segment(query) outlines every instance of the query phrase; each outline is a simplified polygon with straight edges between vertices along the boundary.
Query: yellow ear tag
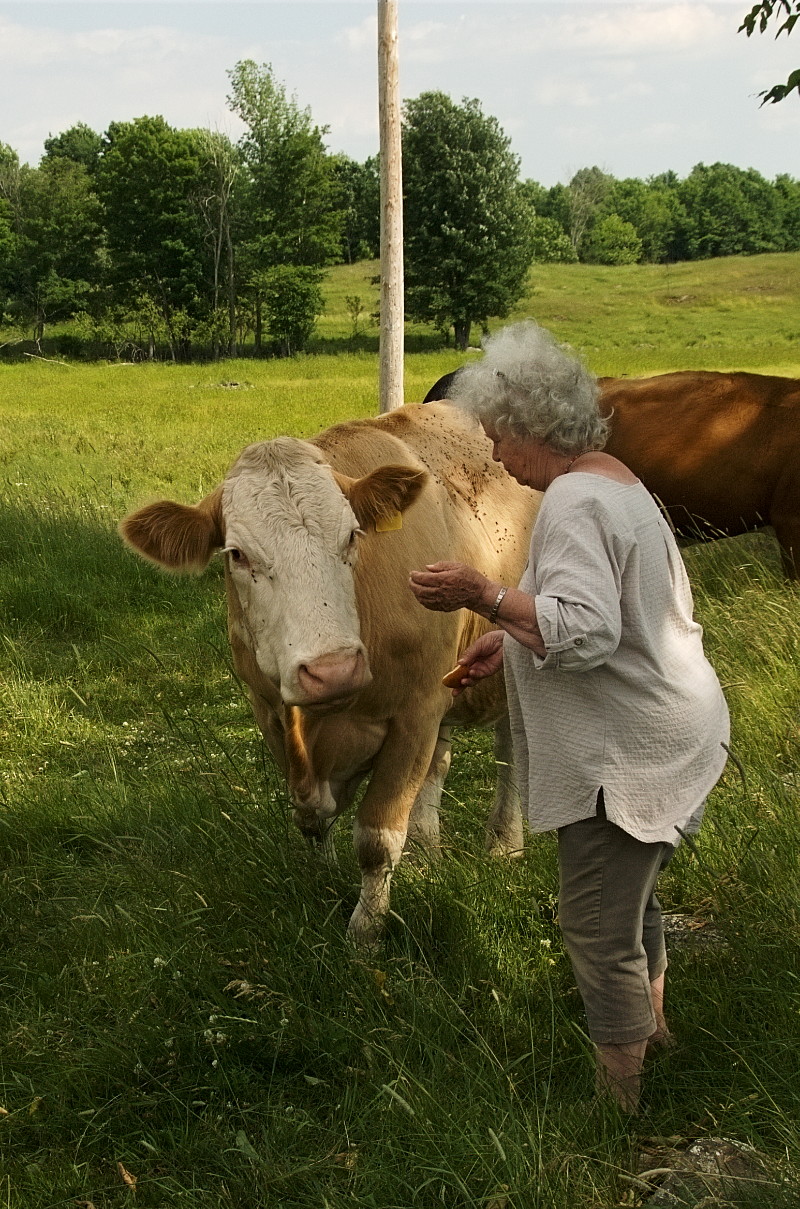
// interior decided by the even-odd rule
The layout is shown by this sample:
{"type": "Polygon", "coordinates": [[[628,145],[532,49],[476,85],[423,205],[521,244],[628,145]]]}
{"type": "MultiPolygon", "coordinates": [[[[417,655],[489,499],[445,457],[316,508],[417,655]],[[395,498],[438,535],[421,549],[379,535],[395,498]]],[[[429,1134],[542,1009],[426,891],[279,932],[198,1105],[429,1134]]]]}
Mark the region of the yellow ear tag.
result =
{"type": "Polygon", "coordinates": [[[375,525],[376,532],[390,532],[402,529],[402,514],[398,511],[391,515],[378,519],[375,525]]]}

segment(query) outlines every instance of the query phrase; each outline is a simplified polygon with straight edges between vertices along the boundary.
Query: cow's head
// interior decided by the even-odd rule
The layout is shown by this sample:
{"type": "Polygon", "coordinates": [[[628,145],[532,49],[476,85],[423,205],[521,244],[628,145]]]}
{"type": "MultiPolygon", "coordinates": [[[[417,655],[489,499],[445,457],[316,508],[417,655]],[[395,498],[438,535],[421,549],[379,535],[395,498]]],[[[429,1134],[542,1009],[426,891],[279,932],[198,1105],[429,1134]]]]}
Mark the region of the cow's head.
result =
{"type": "Polygon", "coordinates": [[[230,624],[234,634],[248,647],[260,670],[278,689],[285,703],[304,706],[329,705],[353,696],[370,682],[371,675],[360,633],[353,573],[360,535],[380,521],[405,510],[416,498],[426,478],[425,472],[401,466],[384,466],[357,480],[335,474],[314,445],[287,437],[246,447],[221,487],[195,507],[161,500],[125,517],[120,527],[124,539],[139,553],[169,571],[202,572],[215,550],[224,550],[230,593],[230,624]]]}

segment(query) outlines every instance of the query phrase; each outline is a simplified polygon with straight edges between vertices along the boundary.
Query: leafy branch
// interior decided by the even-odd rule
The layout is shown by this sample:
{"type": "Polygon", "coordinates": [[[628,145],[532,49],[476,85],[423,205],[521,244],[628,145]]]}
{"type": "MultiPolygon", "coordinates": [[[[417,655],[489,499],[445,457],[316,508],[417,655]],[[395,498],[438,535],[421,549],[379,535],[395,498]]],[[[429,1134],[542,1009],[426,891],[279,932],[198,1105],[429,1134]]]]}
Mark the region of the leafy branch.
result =
{"type": "MultiPolygon", "coordinates": [[[[783,19],[776,32],[776,38],[782,33],[790,34],[800,17],[800,0],[763,0],[754,5],[743,21],[737,32],[746,31],[748,38],[758,29],[759,33],[765,33],[772,18],[779,20],[783,19]]],[[[762,106],[768,102],[777,103],[796,90],[800,95],[800,69],[792,71],[784,84],[777,84],[759,94],[762,98],[762,106]]]]}

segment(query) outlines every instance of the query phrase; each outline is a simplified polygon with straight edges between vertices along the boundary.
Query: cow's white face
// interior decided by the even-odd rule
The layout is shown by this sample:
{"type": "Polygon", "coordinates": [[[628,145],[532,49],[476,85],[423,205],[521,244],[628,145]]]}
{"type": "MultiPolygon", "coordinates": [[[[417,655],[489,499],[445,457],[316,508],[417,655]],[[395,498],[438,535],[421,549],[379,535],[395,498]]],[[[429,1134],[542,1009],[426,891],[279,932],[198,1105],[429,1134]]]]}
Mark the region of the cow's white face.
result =
{"type": "Polygon", "coordinates": [[[261,672],[277,685],[285,703],[305,706],[330,704],[351,697],[370,682],[370,673],[360,633],[353,576],[360,530],[356,516],[315,446],[286,437],[246,447],[224,483],[222,498],[225,559],[241,614],[231,620],[241,640],[250,649],[261,672]]]}

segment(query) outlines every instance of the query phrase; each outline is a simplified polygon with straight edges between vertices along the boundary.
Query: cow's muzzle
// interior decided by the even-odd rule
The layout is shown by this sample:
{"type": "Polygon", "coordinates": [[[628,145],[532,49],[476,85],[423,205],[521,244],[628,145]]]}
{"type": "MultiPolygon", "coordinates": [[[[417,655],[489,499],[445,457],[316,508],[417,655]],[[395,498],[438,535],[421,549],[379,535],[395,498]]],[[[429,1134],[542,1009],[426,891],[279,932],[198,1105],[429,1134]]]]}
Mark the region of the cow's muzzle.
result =
{"type": "Polygon", "coordinates": [[[332,653],[306,662],[299,666],[296,679],[297,693],[291,702],[286,703],[302,706],[333,703],[339,700],[350,698],[370,683],[372,678],[363,649],[350,649],[332,653]]]}

